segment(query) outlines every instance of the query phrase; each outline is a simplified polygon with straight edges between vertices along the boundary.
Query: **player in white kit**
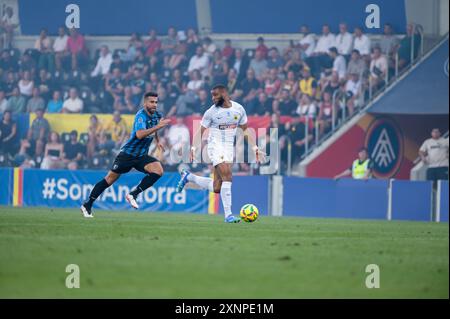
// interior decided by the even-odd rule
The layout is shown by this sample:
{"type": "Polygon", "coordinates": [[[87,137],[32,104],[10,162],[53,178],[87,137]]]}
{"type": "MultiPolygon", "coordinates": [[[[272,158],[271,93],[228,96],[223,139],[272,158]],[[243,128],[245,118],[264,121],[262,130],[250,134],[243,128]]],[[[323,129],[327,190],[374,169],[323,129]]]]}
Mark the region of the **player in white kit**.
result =
{"type": "MultiPolygon", "coordinates": [[[[196,134],[203,136],[204,131],[209,128],[209,132],[207,149],[208,155],[214,167],[214,178],[203,177],[193,174],[186,170],[181,171],[181,178],[177,186],[177,191],[181,192],[186,184],[190,182],[194,183],[203,188],[221,194],[221,198],[224,209],[225,218],[225,222],[230,223],[238,223],[240,219],[232,215],[231,206],[232,166],[234,154],[234,141],[236,134],[237,128],[241,128],[250,146],[255,153],[257,162],[259,162],[261,157],[266,155],[259,150],[252,137],[248,134],[247,127],[247,117],[245,109],[238,103],[231,101],[225,85],[217,85],[211,90],[212,98],[214,103],[205,113],[201,122],[201,128],[196,134]]],[[[191,162],[194,157],[195,151],[198,149],[192,145],[191,152],[191,162]]],[[[200,140],[194,137],[193,141],[200,140]]]]}

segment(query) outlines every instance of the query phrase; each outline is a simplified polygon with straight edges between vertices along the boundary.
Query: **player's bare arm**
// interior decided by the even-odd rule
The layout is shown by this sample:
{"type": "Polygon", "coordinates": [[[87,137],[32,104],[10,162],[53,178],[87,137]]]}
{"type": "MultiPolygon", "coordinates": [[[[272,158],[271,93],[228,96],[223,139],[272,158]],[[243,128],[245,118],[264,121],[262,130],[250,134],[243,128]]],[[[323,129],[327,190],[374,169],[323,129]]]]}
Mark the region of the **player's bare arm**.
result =
{"type": "Polygon", "coordinates": [[[249,145],[249,146],[253,151],[255,154],[257,163],[261,163],[264,159],[266,155],[265,153],[260,150],[255,141],[249,132],[248,127],[248,123],[239,126],[239,128],[243,131],[244,135],[244,137],[249,145]]]}

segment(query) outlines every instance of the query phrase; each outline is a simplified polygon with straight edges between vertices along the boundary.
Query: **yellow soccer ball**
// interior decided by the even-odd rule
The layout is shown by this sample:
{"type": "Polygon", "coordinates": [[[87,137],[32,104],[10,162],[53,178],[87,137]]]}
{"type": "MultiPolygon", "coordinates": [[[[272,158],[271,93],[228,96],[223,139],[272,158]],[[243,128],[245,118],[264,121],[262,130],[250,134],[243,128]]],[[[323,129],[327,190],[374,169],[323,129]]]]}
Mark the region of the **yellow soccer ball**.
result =
{"type": "Polygon", "coordinates": [[[246,222],[254,222],[258,217],[259,213],[258,209],[255,205],[251,204],[247,204],[243,206],[240,211],[240,218],[246,222]]]}

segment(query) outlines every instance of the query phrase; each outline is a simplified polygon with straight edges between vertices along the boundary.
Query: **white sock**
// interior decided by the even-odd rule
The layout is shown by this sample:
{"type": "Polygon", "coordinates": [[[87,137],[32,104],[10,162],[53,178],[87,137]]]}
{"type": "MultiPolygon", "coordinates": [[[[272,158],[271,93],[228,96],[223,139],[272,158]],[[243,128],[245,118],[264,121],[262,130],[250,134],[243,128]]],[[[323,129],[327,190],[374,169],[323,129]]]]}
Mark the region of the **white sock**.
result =
{"type": "Polygon", "coordinates": [[[209,191],[213,191],[213,179],[211,178],[198,176],[192,173],[188,175],[187,180],[190,182],[192,182],[205,189],[208,189],[209,191]]]}
{"type": "Polygon", "coordinates": [[[222,202],[224,209],[225,218],[226,218],[232,214],[231,209],[232,198],[231,195],[231,188],[232,182],[224,181],[223,183],[222,181],[221,192],[220,191],[222,202]]]}

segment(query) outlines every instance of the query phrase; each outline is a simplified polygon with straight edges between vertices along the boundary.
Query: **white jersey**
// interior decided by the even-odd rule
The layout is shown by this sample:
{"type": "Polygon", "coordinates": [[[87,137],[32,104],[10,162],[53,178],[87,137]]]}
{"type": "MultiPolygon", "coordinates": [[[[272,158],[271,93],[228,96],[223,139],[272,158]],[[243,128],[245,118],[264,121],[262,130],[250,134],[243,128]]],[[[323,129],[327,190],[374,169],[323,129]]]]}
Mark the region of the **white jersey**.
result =
{"type": "Polygon", "coordinates": [[[217,107],[214,105],[209,108],[205,113],[200,124],[205,128],[209,128],[208,144],[221,144],[225,146],[232,145],[234,144],[234,139],[236,135],[237,128],[239,125],[243,125],[247,123],[247,117],[246,112],[242,105],[233,101],[231,101],[232,106],[229,108],[217,107]]]}
{"type": "Polygon", "coordinates": [[[247,117],[246,112],[242,105],[231,100],[232,107],[227,108],[212,106],[206,111],[202,119],[201,124],[204,128],[209,128],[208,143],[208,154],[214,166],[222,162],[232,162],[234,153],[234,142],[238,126],[243,125],[247,123],[247,117]]]}

